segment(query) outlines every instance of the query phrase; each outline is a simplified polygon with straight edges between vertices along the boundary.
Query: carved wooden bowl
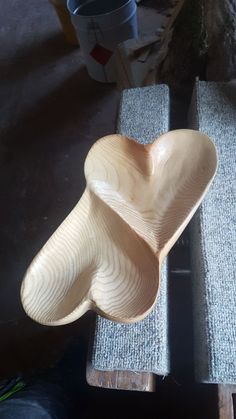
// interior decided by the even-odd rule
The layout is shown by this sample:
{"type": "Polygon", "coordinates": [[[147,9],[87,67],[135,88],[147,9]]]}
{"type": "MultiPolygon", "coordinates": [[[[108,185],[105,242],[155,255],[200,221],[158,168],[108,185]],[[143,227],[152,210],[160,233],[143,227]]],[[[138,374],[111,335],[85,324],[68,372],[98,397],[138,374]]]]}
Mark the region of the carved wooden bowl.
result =
{"type": "Polygon", "coordinates": [[[85,164],[85,173],[87,186],[79,202],[33,260],[26,273],[22,284],[21,293],[22,304],[27,314],[37,322],[47,325],[60,325],[74,321],[91,309],[107,318],[118,322],[131,323],[142,319],[149,313],[156,301],[158,294],[161,263],[188,223],[201,202],[214,176],[217,165],[217,157],[214,145],[208,137],[200,132],[189,130],[176,130],[163,135],[150,145],[142,145],[126,137],[119,135],[109,135],[97,141],[88,154],[85,164]]]}

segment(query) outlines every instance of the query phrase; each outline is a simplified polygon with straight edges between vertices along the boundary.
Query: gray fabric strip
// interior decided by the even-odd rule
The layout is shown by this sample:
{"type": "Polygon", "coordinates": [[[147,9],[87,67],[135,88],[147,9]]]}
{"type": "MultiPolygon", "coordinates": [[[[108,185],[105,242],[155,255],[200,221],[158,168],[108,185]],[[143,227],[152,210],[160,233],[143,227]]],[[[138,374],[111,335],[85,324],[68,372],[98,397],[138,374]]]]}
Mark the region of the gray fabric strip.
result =
{"type": "Polygon", "coordinates": [[[236,242],[236,84],[230,83],[197,82],[192,102],[191,113],[191,126],[209,135],[214,141],[218,151],[219,163],[218,171],[212,186],[198,211],[191,222],[191,244],[193,279],[194,322],[195,348],[195,372],[197,380],[204,382],[236,384],[236,378],[236,242]]]}
{"type": "MultiPolygon", "coordinates": [[[[167,273],[167,263],[164,262],[161,277],[160,293],[156,305],[153,310],[143,321],[130,325],[118,324],[97,315],[93,346],[92,357],[92,364],[94,368],[101,370],[125,370],[153,372],[160,375],[165,375],[169,373],[168,335],[167,273]]],[[[120,109],[118,124],[118,132],[133,138],[142,143],[149,143],[169,129],[169,91],[167,86],[163,85],[151,86],[151,87],[131,89],[124,91],[122,95],[120,109]]]]}

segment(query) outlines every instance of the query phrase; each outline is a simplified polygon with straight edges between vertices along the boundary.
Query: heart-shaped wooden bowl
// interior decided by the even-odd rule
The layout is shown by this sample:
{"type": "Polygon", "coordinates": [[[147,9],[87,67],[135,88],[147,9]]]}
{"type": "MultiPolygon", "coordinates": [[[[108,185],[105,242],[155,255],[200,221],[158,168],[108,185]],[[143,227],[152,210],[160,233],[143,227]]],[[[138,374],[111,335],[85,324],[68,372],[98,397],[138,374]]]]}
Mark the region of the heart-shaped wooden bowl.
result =
{"type": "Polygon", "coordinates": [[[178,130],[167,133],[149,145],[142,145],[126,137],[119,135],[110,135],[98,140],[90,150],[85,163],[85,173],[87,184],[84,194],[76,206],[34,259],[27,271],[22,284],[21,293],[22,304],[27,314],[39,323],[47,325],[60,325],[74,321],[91,309],[109,319],[124,323],[131,323],[142,319],[149,313],[156,301],[158,293],[161,263],[188,223],[201,202],[214,176],[217,165],[217,157],[214,144],[207,136],[199,132],[190,130],[178,130]]]}

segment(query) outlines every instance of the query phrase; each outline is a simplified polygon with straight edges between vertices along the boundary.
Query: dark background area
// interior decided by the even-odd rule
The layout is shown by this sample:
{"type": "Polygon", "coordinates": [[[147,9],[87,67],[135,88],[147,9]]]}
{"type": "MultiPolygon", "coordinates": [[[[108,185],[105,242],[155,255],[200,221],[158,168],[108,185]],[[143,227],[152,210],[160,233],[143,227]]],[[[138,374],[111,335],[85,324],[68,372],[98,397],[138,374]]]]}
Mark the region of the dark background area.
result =
{"type": "MultiPolygon", "coordinates": [[[[26,316],[21,306],[19,293],[22,279],[27,267],[37,252],[79,200],[85,185],[83,165],[86,154],[95,140],[104,135],[114,132],[120,96],[115,85],[104,85],[90,79],[84,66],[80,50],[67,44],[52,7],[47,0],[13,0],[1,3],[0,93],[1,97],[0,128],[0,194],[1,198],[0,215],[0,378],[11,377],[21,372],[31,377],[54,366],[61,360],[66,371],[65,377],[75,398],[78,417],[91,418],[98,414],[106,418],[145,417],[175,418],[179,417],[209,419],[216,417],[217,399],[215,386],[195,384],[193,374],[193,358],[190,274],[171,274],[169,283],[170,299],[170,314],[172,353],[172,374],[167,378],[157,377],[157,389],[155,393],[149,394],[97,389],[87,386],[85,379],[86,356],[93,314],[88,313],[76,322],[70,325],[53,328],[37,325],[26,316]]],[[[193,80],[187,78],[180,87],[171,86],[172,105],[172,128],[186,127],[187,113],[193,80]]],[[[189,268],[188,239],[186,231],[184,237],[170,253],[170,268],[189,268]]]]}

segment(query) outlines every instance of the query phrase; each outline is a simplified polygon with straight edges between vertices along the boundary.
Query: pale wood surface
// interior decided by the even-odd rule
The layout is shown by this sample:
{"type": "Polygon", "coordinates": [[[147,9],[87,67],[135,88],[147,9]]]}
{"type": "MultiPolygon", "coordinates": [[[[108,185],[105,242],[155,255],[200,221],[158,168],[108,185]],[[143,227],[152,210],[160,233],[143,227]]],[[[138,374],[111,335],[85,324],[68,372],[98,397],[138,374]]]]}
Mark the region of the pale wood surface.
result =
{"type": "Polygon", "coordinates": [[[122,90],[128,88],[146,86],[156,84],[158,77],[158,68],[165,58],[168,52],[168,47],[172,37],[174,23],[178,16],[186,0],[176,0],[169,9],[166,9],[165,13],[162,11],[158,12],[154,9],[143,8],[139,6],[138,11],[140,15],[141,26],[144,25],[144,28],[139,28],[140,36],[138,39],[130,39],[123,42],[118,45],[115,51],[115,56],[117,71],[117,78],[119,89],[122,90]],[[150,25],[144,23],[150,21],[151,16],[155,16],[150,25]]]}
{"type": "Polygon", "coordinates": [[[26,273],[21,290],[22,303],[27,314],[40,323],[50,325],[66,324],[77,319],[90,309],[112,320],[127,323],[141,320],[149,313],[156,301],[159,288],[159,274],[162,261],[176,241],[200,204],[211,182],[216,170],[217,160],[215,147],[207,136],[196,131],[188,130],[180,130],[167,133],[149,145],[143,145],[120,135],[111,135],[98,140],[91,149],[85,163],[86,189],[78,204],[52,236],[32,262],[26,273]]]}
{"type": "Polygon", "coordinates": [[[218,403],[219,419],[235,419],[236,413],[236,385],[218,385],[218,403]]]}

